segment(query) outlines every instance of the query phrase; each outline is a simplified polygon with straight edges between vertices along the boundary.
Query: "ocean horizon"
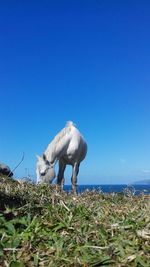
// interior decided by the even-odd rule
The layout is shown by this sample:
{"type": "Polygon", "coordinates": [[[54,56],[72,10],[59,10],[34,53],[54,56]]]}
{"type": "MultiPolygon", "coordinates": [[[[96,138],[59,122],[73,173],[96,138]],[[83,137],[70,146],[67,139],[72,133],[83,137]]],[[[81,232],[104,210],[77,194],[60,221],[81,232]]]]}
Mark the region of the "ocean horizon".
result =
{"type": "MultiPolygon", "coordinates": [[[[127,192],[127,191],[132,193],[136,195],[143,193],[148,194],[150,194],[150,185],[142,184],[103,184],[97,185],[99,184],[94,185],[94,184],[92,185],[78,185],[77,188],[78,193],[82,193],[86,190],[93,191],[91,190],[96,190],[97,192],[110,193],[118,193],[127,192]]],[[[71,185],[64,185],[64,190],[68,192],[72,191],[71,190],[71,185]]]]}

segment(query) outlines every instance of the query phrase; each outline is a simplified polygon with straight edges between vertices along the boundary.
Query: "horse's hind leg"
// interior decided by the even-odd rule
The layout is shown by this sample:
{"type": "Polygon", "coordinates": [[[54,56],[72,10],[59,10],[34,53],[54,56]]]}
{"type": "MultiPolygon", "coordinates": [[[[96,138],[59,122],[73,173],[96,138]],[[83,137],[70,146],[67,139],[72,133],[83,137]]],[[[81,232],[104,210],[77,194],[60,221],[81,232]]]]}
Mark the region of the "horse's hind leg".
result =
{"type": "Polygon", "coordinates": [[[57,183],[58,187],[62,190],[63,189],[64,181],[64,173],[66,166],[66,165],[63,160],[59,160],[59,169],[57,179],[57,183]]]}
{"type": "Polygon", "coordinates": [[[77,194],[77,176],[79,172],[79,166],[80,164],[79,163],[75,163],[72,170],[72,175],[71,179],[72,183],[72,190],[74,194],[77,194]]]}

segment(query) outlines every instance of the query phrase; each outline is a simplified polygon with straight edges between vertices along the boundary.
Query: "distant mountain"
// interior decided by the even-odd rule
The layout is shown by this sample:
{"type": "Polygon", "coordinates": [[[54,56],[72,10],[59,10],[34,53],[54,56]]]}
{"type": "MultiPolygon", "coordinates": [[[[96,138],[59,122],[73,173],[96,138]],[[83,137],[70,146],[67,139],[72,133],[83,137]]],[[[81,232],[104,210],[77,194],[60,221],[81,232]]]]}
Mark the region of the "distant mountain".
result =
{"type": "Polygon", "coordinates": [[[150,185],[150,179],[145,179],[143,180],[137,181],[132,184],[135,184],[148,185],[150,185]]]}

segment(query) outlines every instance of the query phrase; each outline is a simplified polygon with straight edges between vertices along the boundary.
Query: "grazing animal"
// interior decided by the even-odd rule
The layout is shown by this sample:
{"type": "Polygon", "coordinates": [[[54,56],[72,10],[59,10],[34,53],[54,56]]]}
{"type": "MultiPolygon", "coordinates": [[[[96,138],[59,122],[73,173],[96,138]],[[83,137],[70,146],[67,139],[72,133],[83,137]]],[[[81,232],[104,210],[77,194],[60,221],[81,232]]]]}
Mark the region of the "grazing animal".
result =
{"type": "Polygon", "coordinates": [[[60,187],[63,184],[64,180],[64,172],[67,164],[68,165],[72,165],[72,175],[71,179],[72,183],[72,190],[75,195],[76,193],[77,181],[77,177],[79,170],[80,162],[85,158],[87,151],[87,145],[83,137],[73,123],[74,122],[68,122],[65,128],[64,128],[59,132],[48,146],[42,157],[37,156],[38,159],[37,164],[36,172],[37,174],[37,182],[44,183],[51,183],[55,177],[55,172],[54,167],[57,161],[59,162],[59,168],[57,178],[57,183],[60,187]]]}
{"type": "Polygon", "coordinates": [[[0,175],[5,175],[9,177],[12,177],[13,175],[13,173],[10,169],[6,164],[0,163],[0,175]]]}

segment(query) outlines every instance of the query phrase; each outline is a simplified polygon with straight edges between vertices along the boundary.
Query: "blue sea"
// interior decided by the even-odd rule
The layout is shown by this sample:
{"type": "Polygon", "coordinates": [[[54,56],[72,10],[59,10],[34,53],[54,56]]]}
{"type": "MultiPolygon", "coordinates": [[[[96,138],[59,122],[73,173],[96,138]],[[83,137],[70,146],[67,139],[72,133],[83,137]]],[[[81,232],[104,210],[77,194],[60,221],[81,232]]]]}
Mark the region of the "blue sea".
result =
{"type": "MultiPolygon", "coordinates": [[[[97,192],[110,193],[119,193],[124,192],[129,193],[127,192],[137,195],[141,193],[150,194],[150,185],[143,185],[137,184],[133,185],[119,184],[112,184],[110,185],[78,185],[77,189],[78,193],[81,193],[86,190],[93,191],[91,190],[96,190],[97,192]]],[[[68,192],[72,191],[71,190],[71,185],[64,185],[64,190],[68,192]]]]}

